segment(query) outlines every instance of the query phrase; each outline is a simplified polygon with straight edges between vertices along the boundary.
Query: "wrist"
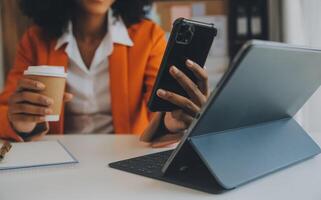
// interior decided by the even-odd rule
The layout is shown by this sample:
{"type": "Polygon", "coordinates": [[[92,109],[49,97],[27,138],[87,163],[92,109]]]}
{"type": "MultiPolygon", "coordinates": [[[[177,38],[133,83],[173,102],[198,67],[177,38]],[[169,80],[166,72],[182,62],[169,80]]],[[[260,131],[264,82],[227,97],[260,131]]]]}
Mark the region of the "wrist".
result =
{"type": "Polygon", "coordinates": [[[44,123],[40,123],[36,124],[33,130],[29,132],[17,132],[18,135],[22,138],[23,138],[24,141],[28,141],[32,140],[32,138],[41,134],[48,131],[48,122],[42,122],[44,123]]]}

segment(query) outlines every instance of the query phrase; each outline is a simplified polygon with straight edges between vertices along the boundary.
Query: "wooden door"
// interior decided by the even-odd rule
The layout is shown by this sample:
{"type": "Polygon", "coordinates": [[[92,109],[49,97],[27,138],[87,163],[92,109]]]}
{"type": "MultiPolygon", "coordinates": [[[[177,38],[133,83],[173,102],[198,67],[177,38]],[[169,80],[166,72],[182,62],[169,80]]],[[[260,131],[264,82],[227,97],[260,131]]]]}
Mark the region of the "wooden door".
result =
{"type": "Polygon", "coordinates": [[[5,74],[7,74],[9,70],[13,65],[14,60],[16,52],[16,48],[19,42],[21,37],[27,28],[30,24],[30,22],[27,18],[23,16],[19,9],[18,0],[0,0],[1,15],[2,25],[2,31],[3,31],[2,35],[3,39],[3,55],[5,74]]]}

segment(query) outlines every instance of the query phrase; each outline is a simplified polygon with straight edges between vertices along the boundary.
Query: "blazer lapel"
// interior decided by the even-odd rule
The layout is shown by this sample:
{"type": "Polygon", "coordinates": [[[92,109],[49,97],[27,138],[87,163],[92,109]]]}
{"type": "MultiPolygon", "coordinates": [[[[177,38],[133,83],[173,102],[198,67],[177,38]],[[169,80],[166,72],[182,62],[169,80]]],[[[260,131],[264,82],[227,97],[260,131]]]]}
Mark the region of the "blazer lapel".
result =
{"type": "Polygon", "coordinates": [[[67,71],[68,63],[68,57],[66,53],[65,54],[65,49],[66,45],[65,45],[60,48],[56,50],[55,51],[55,46],[56,42],[53,42],[50,47],[50,52],[49,54],[47,63],[50,65],[59,66],[63,66],[65,67],[65,71],[67,71]]]}
{"type": "Polygon", "coordinates": [[[114,44],[113,54],[110,56],[109,61],[110,84],[111,90],[111,96],[112,112],[114,128],[116,133],[130,133],[130,122],[129,105],[128,94],[129,96],[128,85],[128,57],[127,52],[128,48],[125,46],[117,44],[114,44]]]}

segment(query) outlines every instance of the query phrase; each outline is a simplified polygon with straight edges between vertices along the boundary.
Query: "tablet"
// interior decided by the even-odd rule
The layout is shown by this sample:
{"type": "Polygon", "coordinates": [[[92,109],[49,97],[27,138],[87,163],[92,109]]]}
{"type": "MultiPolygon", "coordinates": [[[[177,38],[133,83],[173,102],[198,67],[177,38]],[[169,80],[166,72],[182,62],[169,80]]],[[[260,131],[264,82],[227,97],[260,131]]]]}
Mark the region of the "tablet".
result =
{"type": "Polygon", "coordinates": [[[211,193],[218,193],[236,188],[242,185],[318,155],[321,151],[319,147],[305,131],[293,118],[296,114],[321,85],[321,50],[271,42],[259,41],[249,41],[241,50],[231,64],[230,68],[214,91],[198,117],[194,121],[178,146],[173,150],[144,156],[110,164],[111,167],[160,180],[211,193]]]}

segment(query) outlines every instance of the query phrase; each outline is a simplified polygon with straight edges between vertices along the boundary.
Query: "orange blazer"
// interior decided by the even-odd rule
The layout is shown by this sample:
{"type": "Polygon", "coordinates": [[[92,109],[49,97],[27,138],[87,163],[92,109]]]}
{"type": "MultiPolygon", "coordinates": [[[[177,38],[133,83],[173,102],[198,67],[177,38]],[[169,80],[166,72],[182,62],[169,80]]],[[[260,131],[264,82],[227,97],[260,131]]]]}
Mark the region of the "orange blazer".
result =
{"type": "MultiPolygon", "coordinates": [[[[114,50],[109,59],[110,87],[111,93],[112,113],[114,129],[117,134],[124,133],[141,134],[148,125],[151,119],[151,113],[148,112],[147,103],[152,90],[166,45],[165,35],[161,28],[149,20],[143,20],[143,21],[128,28],[129,35],[134,43],[133,48],[118,44],[114,44],[114,50]]],[[[42,30],[36,26],[31,26],[24,35],[18,48],[15,63],[8,75],[4,90],[0,95],[0,138],[19,141],[21,139],[12,128],[8,119],[8,99],[16,89],[18,80],[23,76],[23,72],[28,66],[43,65],[47,65],[64,66],[67,70],[68,62],[68,57],[65,52],[65,46],[55,51],[55,48],[57,40],[47,40],[43,37],[42,30]]],[[[64,130],[64,120],[62,116],[61,121],[48,124],[50,128],[49,134],[63,134],[64,130]]]]}

